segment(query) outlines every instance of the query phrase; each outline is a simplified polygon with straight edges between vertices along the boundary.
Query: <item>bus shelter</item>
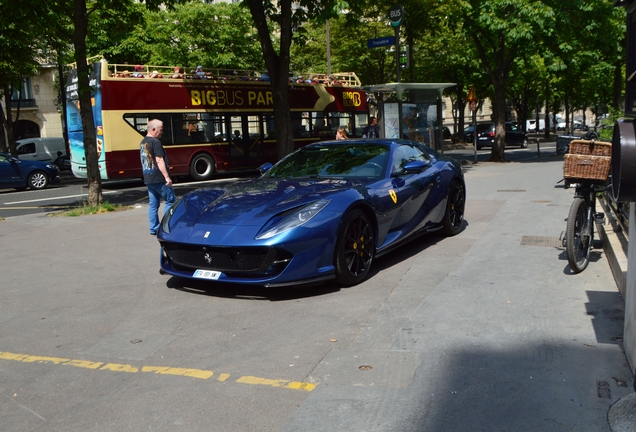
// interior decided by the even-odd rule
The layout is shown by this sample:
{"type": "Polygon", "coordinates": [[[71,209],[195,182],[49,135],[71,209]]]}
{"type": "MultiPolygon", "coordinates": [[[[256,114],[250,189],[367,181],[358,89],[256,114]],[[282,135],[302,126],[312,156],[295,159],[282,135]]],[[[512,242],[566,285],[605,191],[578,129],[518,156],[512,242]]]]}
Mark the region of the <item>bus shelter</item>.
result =
{"type": "Polygon", "coordinates": [[[378,97],[378,123],[380,127],[380,136],[387,138],[401,138],[422,142],[436,150],[442,150],[443,132],[442,98],[444,89],[455,86],[455,83],[386,83],[361,87],[367,92],[375,93],[378,97]],[[395,98],[390,96],[395,93],[395,98]]]}

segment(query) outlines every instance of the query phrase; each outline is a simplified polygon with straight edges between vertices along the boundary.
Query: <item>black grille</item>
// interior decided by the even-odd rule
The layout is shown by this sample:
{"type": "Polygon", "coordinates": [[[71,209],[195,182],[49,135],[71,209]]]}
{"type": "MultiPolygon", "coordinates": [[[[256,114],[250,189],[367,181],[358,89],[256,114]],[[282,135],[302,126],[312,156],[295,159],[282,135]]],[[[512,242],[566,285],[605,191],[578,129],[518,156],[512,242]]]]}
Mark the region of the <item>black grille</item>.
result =
{"type": "Polygon", "coordinates": [[[258,273],[265,274],[278,273],[285,267],[291,256],[288,252],[270,247],[215,247],[164,242],[162,245],[167,255],[174,265],[183,269],[199,269],[221,271],[227,273],[258,273]]]}

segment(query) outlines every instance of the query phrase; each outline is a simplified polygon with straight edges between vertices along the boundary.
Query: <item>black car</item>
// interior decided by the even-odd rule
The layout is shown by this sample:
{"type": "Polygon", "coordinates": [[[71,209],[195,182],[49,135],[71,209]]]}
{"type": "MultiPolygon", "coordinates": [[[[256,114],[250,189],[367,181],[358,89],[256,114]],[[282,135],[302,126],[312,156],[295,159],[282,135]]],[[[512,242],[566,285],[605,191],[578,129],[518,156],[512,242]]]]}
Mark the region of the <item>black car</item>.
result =
{"type": "MultiPolygon", "coordinates": [[[[483,147],[492,147],[495,136],[495,124],[492,122],[485,122],[476,124],[477,130],[477,149],[481,149],[483,147]]],[[[528,148],[528,137],[515,123],[509,122],[505,122],[506,136],[506,145],[516,145],[522,148],[528,148]]],[[[464,137],[466,143],[472,143],[474,130],[473,126],[469,126],[464,131],[464,137]]]]}
{"type": "Polygon", "coordinates": [[[455,138],[448,127],[444,126],[443,129],[443,139],[445,140],[449,140],[453,143],[455,143],[455,138]]]}

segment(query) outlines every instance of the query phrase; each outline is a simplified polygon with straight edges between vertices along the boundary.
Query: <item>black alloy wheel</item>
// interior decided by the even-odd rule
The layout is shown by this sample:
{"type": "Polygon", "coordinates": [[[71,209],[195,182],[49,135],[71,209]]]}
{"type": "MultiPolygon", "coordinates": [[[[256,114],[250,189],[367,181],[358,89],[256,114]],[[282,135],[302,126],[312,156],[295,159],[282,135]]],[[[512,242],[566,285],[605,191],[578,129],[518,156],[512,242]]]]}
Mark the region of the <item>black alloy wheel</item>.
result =
{"type": "Polygon", "coordinates": [[[336,280],[343,285],[350,286],[360,283],[368,276],[375,253],[374,233],[375,229],[372,223],[365,213],[358,209],[354,209],[343,217],[336,247],[335,261],[336,273],[336,280]]]}
{"type": "Polygon", "coordinates": [[[456,180],[450,186],[447,199],[446,210],[443,219],[443,225],[442,232],[448,236],[453,236],[457,234],[461,231],[464,219],[465,203],[465,187],[460,181],[456,180]]]}

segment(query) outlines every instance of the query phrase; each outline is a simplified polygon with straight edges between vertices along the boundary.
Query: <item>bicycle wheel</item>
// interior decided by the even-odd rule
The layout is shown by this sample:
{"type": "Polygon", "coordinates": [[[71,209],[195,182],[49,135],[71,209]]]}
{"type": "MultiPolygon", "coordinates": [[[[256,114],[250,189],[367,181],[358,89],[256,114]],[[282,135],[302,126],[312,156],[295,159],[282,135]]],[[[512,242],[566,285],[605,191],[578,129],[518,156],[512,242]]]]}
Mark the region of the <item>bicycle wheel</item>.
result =
{"type": "Polygon", "coordinates": [[[565,236],[566,250],[568,261],[571,268],[575,274],[584,271],[589,262],[590,252],[592,242],[592,233],[585,234],[587,222],[588,208],[588,204],[583,198],[575,198],[571,206],[568,217],[565,236]]]}

